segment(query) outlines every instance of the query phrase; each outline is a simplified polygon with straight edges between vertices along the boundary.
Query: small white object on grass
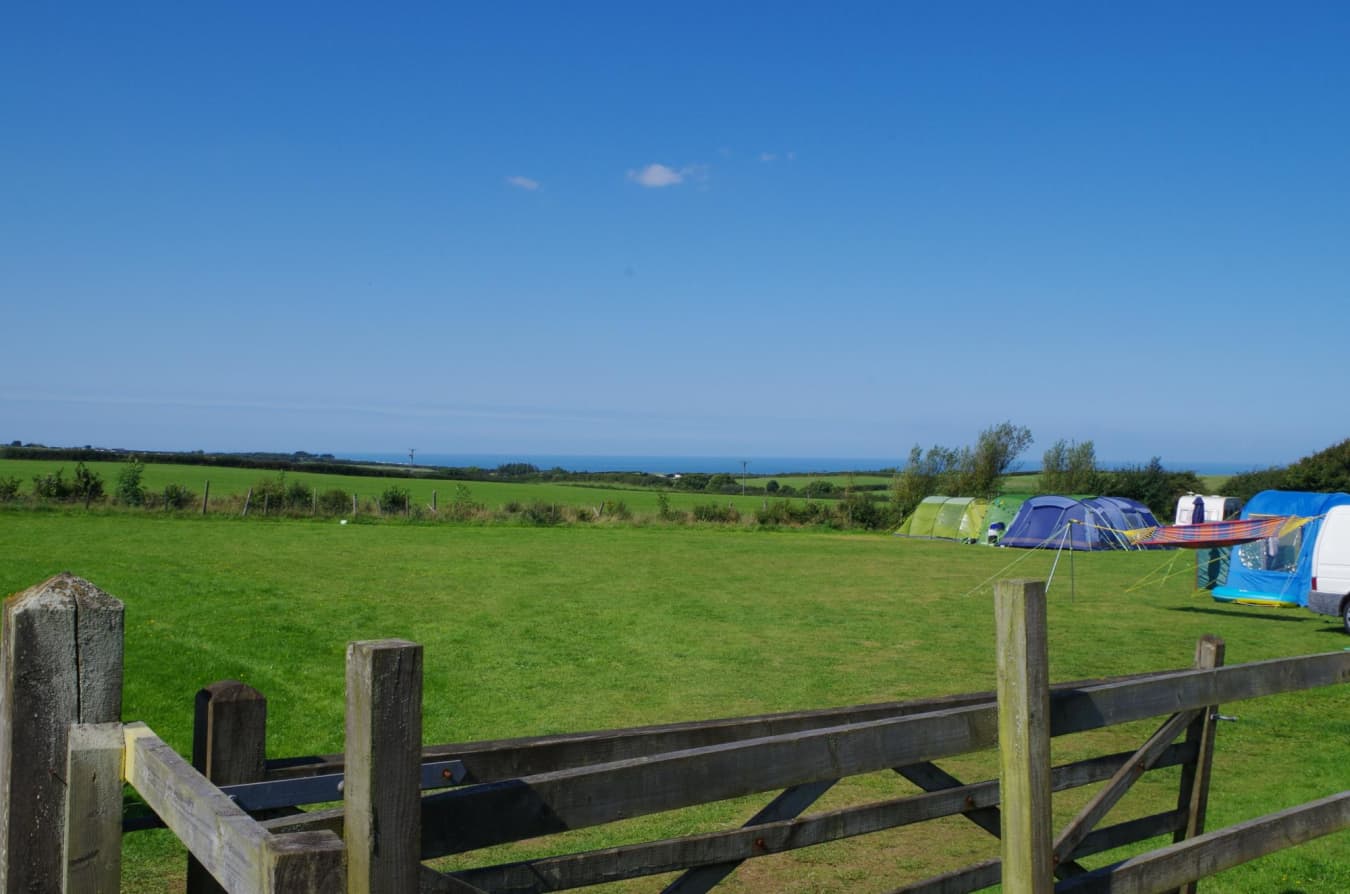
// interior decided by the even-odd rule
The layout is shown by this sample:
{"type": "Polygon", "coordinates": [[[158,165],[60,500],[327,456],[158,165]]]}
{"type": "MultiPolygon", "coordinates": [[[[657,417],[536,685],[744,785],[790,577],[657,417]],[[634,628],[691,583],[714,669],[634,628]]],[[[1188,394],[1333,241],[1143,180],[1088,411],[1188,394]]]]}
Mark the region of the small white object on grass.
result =
{"type": "Polygon", "coordinates": [[[348,523],[347,519],[341,519],[340,522],[341,525],[345,525],[348,523]]]}

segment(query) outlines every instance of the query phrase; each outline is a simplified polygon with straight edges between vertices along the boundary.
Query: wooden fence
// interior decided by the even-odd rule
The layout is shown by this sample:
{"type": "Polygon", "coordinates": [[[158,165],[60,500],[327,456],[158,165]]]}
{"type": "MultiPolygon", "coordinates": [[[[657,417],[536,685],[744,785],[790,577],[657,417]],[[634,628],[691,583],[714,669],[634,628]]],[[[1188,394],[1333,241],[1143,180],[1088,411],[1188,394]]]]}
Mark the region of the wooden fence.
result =
{"type": "Polygon", "coordinates": [[[352,643],[347,654],[346,753],[268,761],[265,755],[266,702],[262,694],[238,682],[215,683],[198,693],[192,762],[178,755],[142,723],[121,723],[122,606],[87,582],[62,574],[7,601],[0,660],[0,892],[118,892],[122,835],[151,824],[166,824],[190,851],[188,892],[544,892],[676,872],[666,892],[707,892],[749,859],[957,814],[1000,838],[1003,857],[899,889],[910,892],[965,892],[1000,883],[1014,892],[1192,890],[1195,880],[1282,848],[1350,828],[1350,791],[1221,830],[1205,832],[1205,812],[1219,704],[1350,681],[1350,651],[1224,666],[1222,641],[1205,636],[1190,669],[1051,686],[1047,684],[1044,586],[1030,581],[1001,582],[997,588],[998,690],[992,693],[536,738],[428,746],[421,744],[421,646],[398,640],[352,643]],[[777,794],[741,828],[441,873],[422,861],[717,800],[768,792],[777,794]],[[1050,766],[1049,738],[1155,717],[1165,720],[1137,750],[1050,766]],[[922,794],[802,815],[843,777],[892,769],[924,790],[922,794]],[[1104,826],[1108,812],[1144,773],[1181,766],[1176,809],[1104,826]],[[964,783],[934,761],[998,747],[1001,779],[964,783]],[[1099,789],[1066,828],[1055,834],[1050,821],[1051,792],[1094,784],[1099,789]],[[1172,838],[1169,846],[1090,872],[1078,860],[1160,835],[1172,838]],[[123,781],[137,791],[154,816],[123,816],[123,781]],[[301,807],[341,801],[341,807],[301,811],[301,807]]]}

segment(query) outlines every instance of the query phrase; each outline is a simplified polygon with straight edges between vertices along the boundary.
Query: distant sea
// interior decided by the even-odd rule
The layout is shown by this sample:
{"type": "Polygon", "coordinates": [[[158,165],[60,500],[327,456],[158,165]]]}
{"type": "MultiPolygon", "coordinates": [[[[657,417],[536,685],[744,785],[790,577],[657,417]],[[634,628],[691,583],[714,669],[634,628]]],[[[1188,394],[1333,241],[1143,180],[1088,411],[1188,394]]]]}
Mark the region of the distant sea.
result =
{"type": "MultiPolygon", "coordinates": [[[[579,455],[479,453],[449,454],[417,452],[415,458],[416,465],[455,467],[475,467],[489,470],[508,463],[529,463],[543,470],[559,468],[574,472],[646,472],[656,474],[691,473],[741,473],[743,465],[746,472],[756,475],[771,475],[882,470],[902,467],[906,457],[818,457],[692,456],[579,455]]],[[[1164,466],[1169,469],[1192,470],[1202,475],[1229,474],[1266,467],[1271,464],[1220,462],[1172,462],[1164,460],[1164,466]]],[[[407,464],[408,453],[335,453],[341,459],[398,464],[407,464]]],[[[1099,468],[1110,469],[1146,464],[1146,460],[1138,462],[1098,462],[1099,468]]]]}

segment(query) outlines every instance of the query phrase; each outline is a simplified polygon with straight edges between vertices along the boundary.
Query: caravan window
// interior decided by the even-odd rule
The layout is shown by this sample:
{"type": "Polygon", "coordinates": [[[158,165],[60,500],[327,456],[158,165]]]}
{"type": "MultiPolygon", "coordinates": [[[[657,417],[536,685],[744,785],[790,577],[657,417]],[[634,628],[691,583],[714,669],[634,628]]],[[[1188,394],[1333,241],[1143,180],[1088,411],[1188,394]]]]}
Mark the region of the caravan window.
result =
{"type": "Polygon", "coordinates": [[[1280,537],[1270,538],[1240,545],[1235,550],[1241,564],[1250,569],[1267,571],[1292,572],[1296,569],[1301,548],[1303,528],[1300,527],[1280,537]]]}

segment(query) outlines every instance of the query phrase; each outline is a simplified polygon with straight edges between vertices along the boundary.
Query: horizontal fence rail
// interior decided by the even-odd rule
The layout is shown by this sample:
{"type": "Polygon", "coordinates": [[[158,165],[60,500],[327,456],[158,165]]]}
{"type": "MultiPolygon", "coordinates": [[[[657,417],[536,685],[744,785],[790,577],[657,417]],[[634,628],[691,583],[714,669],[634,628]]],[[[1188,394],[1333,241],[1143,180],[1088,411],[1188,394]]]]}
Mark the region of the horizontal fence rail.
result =
{"type": "MultiPolygon", "coordinates": [[[[482,783],[746,740],[884,719],[916,715],[951,708],[995,704],[994,691],[830,708],[544,736],[423,746],[423,761],[458,760],[465,766],[465,783],[482,783]]],[[[280,779],[342,772],[344,755],[333,754],[268,760],[266,778],[280,779]]],[[[1062,691],[1124,681],[1154,678],[1176,671],[1168,670],[1054,684],[1051,691],[1062,691]]]]}
{"type": "Polygon", "coordinates": [[[229,892],[282,892],[295,889],[302,881],[314,890],[339,890],[343,883],[344,843],[330,832],[304,832],[274,837],[141,723],[124,727],[124,776],[212,876],[229,892]]]}
{"type": "MultiPolygon", "coordinates": [[[[998,780],[990,780],[954,788],[822,813],[792,820],[752,825],[739,829],[461,871],[451,875],[486,890],[519,893],[561,890],[767,855],[951,816],[1000,804],[998,780]]],[[[1052,774],[1056,792],[1108,780],[1133,754],[1126,752],[1084,760],[1056,768],[1052,774]]],[[[1179,765],[1195,757],[1194,745],[1179,744],[1171,747],[1156,764],[1157,769],[1179,765]]]]}
{"type": "Polygon", "coordinates": [[[1113,865],[1062,884],[1055,890],[1069,894],[1141,894],[1169,890],[1288,847],[1350,828],[1350,790],[1335,795],[1192,838],[1113,865]]]}
{"type": "MultiPolygon", "coordinates": [[[[703,803],[944,758],[993,747],[996,743],[997,709],[989,703],[753,739],[470,786],[424,797],[421,858],[431,858],[703,803]]],[[[1202,707],[1313,687],[1350,682],[1350,653],[1338,652],[1207,669],[1171,672],[1149,677],[1052,692],[1050,710],[1052,735],[1059,736],[1202,707]]],[[[275,830],[340,829],[341,811],[317,811],[309,815],[276,821],[275,830]]]]}

